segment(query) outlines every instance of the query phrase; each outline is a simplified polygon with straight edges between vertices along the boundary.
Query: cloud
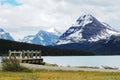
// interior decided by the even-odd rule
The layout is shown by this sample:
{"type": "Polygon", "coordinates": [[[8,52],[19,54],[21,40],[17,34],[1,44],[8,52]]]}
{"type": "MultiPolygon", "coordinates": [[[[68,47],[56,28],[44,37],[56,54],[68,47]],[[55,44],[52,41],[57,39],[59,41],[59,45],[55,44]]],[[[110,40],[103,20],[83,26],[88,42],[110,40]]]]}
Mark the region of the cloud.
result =
{"type": "MultiPolygon", "coordinates": [[[[92,5],[104,7],[115,6],[119,5],[117,6],[119,6],[120,1],[118,0],[114,1],[102,0],[63,0],[66,2],[77,5],[85,5],[83,4],[92,5]]],[[[58,0],[56,0],[56,1],[57,1],[58,0]]]]}
{"type": "Polygon", "coordinates": [[[29,34],[33,34],[37,33],[40,29],[46,29],[51,27],[55,27],[59,30],[61,31],[65,31],[67,29],[73,24],[74,24],[76,19],[81,15],[86,14],[91,14],[97,18],[99,20],[103,22],[105,22],[109,24],[113,27],[120,30],[119,26],[120,18],[119,20],[120,12],[120,7],[119,5],[120,1],[118,0],[114,1],[102,0],[33,0],[16,0],[16,2],[22,4],[18,6],[14,6],[10,4],[8,4],[0,5],[0,26],[5,29],[9,32],[14,36],[18,38],[17,39],[29,34]],[[18,36],[16,35],[20,35],[18,36]]]}

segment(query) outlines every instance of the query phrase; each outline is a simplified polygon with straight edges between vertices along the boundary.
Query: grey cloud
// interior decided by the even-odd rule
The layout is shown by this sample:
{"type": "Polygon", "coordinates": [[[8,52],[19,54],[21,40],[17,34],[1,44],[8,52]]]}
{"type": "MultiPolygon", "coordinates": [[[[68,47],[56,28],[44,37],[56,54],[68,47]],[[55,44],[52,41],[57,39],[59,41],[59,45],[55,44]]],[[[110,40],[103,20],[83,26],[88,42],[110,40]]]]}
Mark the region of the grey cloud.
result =
{"type": "Polygon", "coordinates": [[[108,0],[110,1],[106,0],[60,0],[58,1],[63,1],[67,3],[70,3],[76,5],[86,5],[87,3],[87,5],[100,6],[104,7],[115,6],[119,5],[120,1],[120,0],[114,0],[116,1],[108,0]]]}

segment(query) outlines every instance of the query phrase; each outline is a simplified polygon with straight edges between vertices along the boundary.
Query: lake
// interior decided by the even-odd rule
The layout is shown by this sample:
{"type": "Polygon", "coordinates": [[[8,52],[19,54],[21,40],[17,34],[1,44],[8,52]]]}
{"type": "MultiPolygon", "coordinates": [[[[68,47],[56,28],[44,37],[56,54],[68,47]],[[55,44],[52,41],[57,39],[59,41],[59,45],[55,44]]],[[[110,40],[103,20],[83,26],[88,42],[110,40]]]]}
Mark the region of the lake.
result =
{"type": "Polygon", "coordinates": [[[120,56],[44,56],[42,57],[44,60],[44,62],[53,64],[57,64],[61,66],[86,66],[101,67],[103,65],[104,66],[119,67],[120,69],[120,56]]]}
{"type": "Polygon", "coordinates": [[[97,66],[95,67],[101,67],[103,65],[104,66],[119,67],[120,69],[120,56],[55,56],[57,57],[50,56],[46,56],[48,57],[43,57],[44,61],[48,63],[57,64],[63,66],[95,66],[93,67],[97,66]]]}

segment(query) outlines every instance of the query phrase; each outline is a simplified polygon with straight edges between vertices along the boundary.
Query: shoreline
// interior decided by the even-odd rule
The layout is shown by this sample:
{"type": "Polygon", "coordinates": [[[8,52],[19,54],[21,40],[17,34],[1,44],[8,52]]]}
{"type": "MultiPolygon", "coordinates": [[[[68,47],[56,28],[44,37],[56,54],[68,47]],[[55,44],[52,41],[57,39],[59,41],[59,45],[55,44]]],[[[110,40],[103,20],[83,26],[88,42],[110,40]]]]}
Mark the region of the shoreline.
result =
{"type": "MultiPolygon", "coordinates": [[[[68,71],[86,71],[99,72],[120,72],[120,69],[109,69],[97,68],[99,69],[95,68],[83,68],[85,67],[82,68],[78,66],[79,67],[75,66],[56,66],[42,65],[32,64],[24,63],[20,63],[21,65],[30,69],[34,70],[38,71],[36,70],[42,70],[40,69],[47,70],[55,70],[68,71]]],[[[0,70],[3,70],[1,69],[2,67],[1,62],[0,64],[0,70]]]]}
{"type": "Polygon", "coordinates": [[[98,68],[100,69],[86,68],[80,68],[72,66],[71,67],[61,66],[51,66],[41,65],[31,64],[21,63],[21,65],[34,70],[34,69],[38,70],[36,69],[40,70],[39,69],[54,70],[58,70],[69,71],[91,71],[104,72],[120,72],[119,68],[118,70],[114,69],[106,69],[98,68]]]}

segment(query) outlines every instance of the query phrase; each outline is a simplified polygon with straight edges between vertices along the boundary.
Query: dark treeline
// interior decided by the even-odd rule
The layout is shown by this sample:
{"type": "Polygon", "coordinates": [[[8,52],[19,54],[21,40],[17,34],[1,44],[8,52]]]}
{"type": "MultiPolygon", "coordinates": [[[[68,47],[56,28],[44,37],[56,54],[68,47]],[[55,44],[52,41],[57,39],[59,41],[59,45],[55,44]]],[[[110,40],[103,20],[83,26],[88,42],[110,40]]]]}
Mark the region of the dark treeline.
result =
{"type": "Polygon", "coordinates": [[[17,50],[15,51],[24,50],[41,50],[42,52],[42,56],[71,56],[86,55],[95,55],[92,53],[83,51],[79,51],[66,49],[60,49],[52,47],[49,47],[38,45],[25,43],[12,41],[0,39],[0,52],[1,56],[3,54],[8,54],[8,51],[11,50],[17,50]]]}

